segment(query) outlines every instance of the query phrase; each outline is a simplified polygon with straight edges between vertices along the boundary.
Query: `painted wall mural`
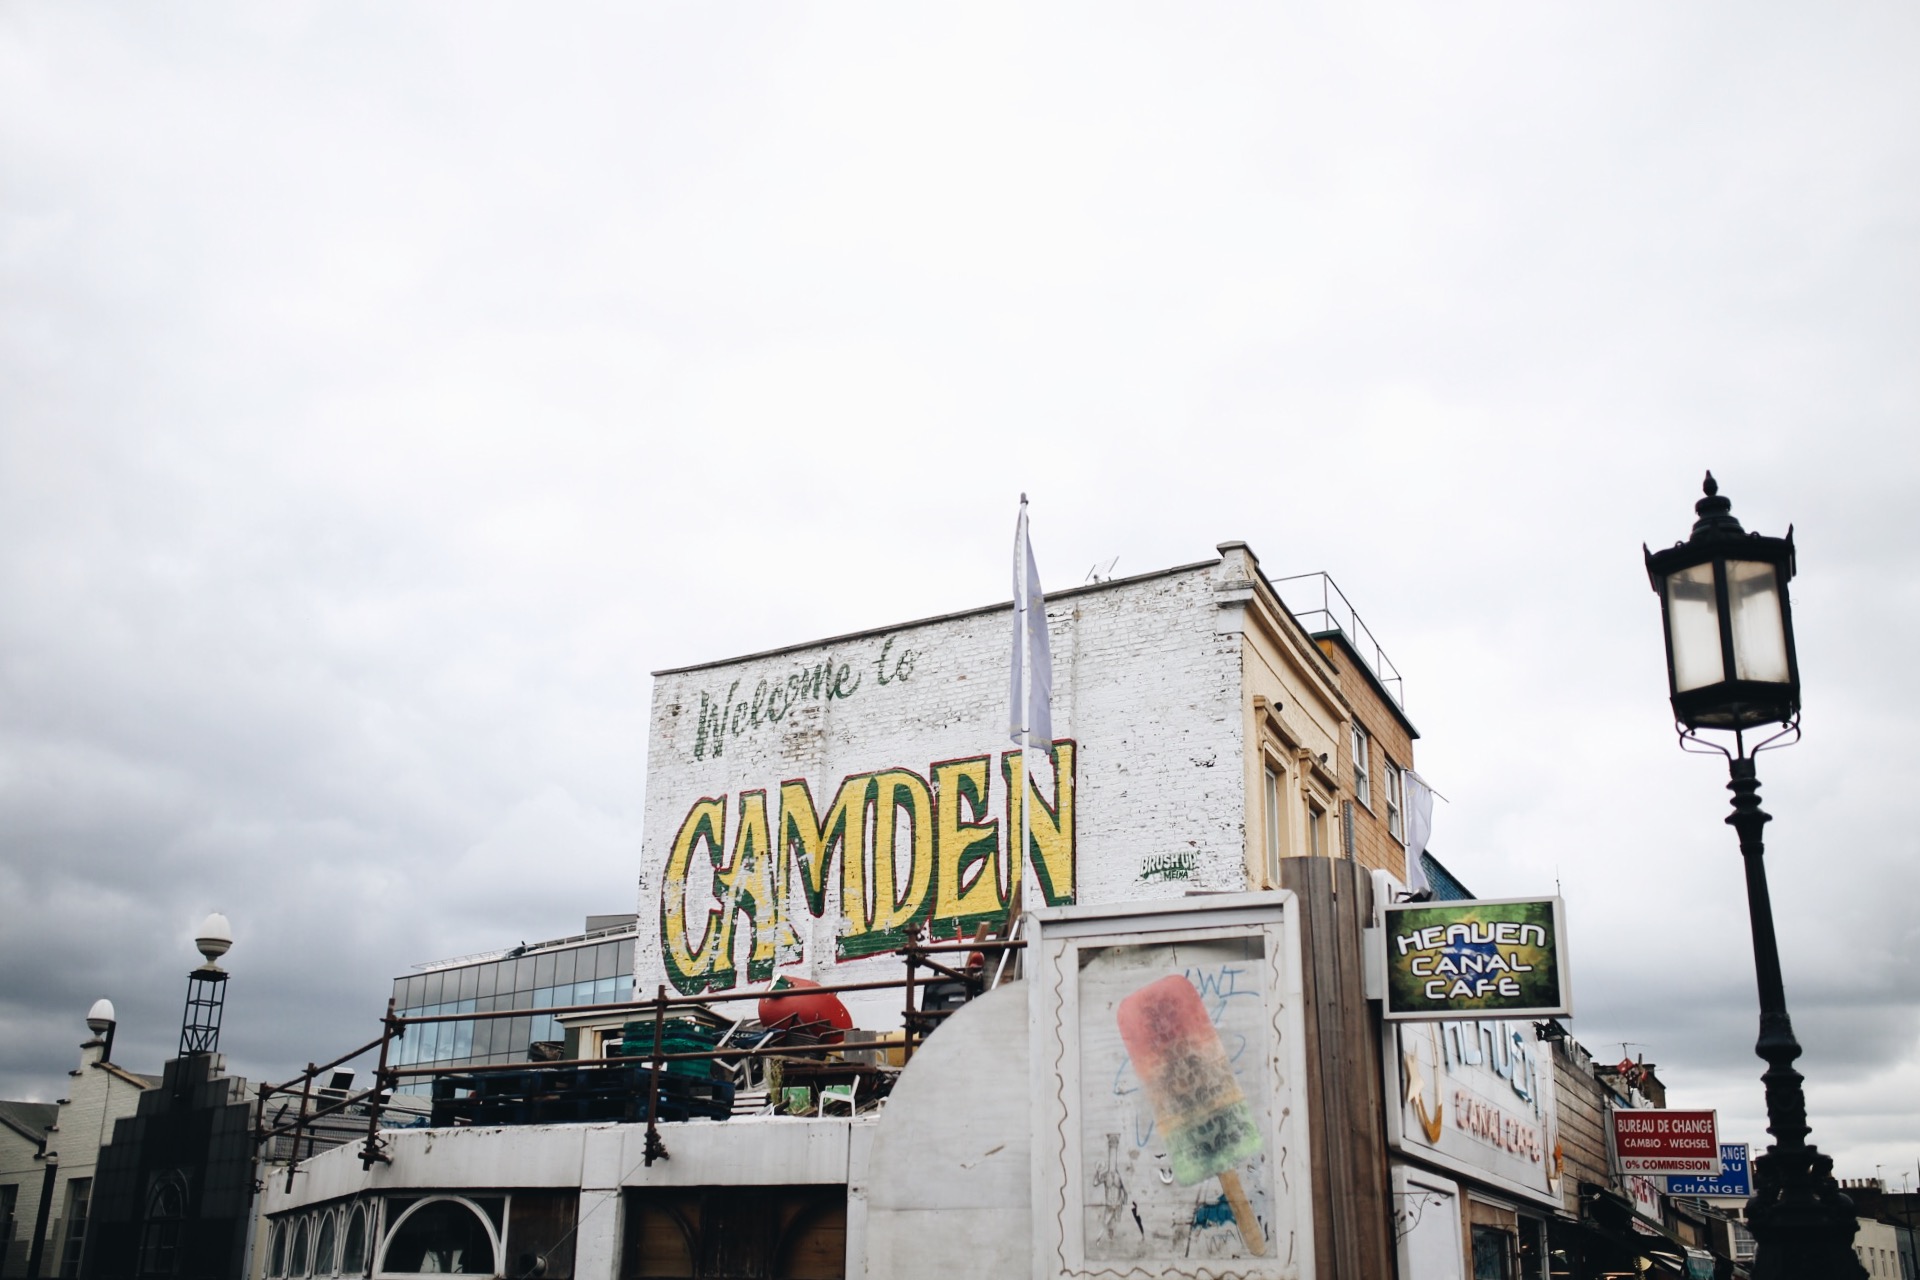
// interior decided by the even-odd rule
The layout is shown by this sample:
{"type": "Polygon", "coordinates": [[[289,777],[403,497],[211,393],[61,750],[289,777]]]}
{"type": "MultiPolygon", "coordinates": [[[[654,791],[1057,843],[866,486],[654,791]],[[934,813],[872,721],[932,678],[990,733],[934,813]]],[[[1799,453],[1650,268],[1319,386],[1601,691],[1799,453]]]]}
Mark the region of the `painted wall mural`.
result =
{"type": "MultiPolygon", "coordinates": [[[[1088,1262],[1249,1259],[1273,1256],[1274,1193],[1289,1154],[1272,1146],[1273,1103],[1267,1046],[1272,1033],[1263,938],[1243,937],[1104,947],[1082,953],[1078,997],[1082,1077],[1081,1168],[1086,1171],[1081,1245],[1088,1262]]],[[[1283,1237],[1277,1244],[1283,1262],[1293,1242],[1283,1237]]]]}
{"type": "Polygon", "coordinates": [[[911,680],[920,653],[890,635],[880,641],[871,662],[855,667],[853,661],[832,656],[780,672],[744,675],[727,683],[723,691],[718,687],[698,690],[698,716],[691,752],[695,760],[724,755],[729,739],[781,724],[795,709],[854,697],[871,675],[875,689],[911,680]]]}
{"type": "Polygon", "coordinates": [[[732,988],[769,979],[777,966],[799,960],[804,950],[803,921],[835,918],[838,960],[897,950],[911,931],[924,926],[930,937],[960,936],[982,923],[1002,923],[1024,864],[1030,862],[1046,906],[1072,903],[1077,885],[1076,742],[1060,739],[1045,753],[1050,775],[1028,779],[1019,750],[933,762],[920,771],[900,765],[846,776],[817,794],[805,777],[695,800],[687,807],[669,847],[658,907],[666,976],[682,994],[732,988]],[[1023,804],[1028,807],[1029,848],[1016,858],[1023,804]]]}
{"type": "MultiPolygon", "coordinates": [[[[1008,733],[1009,608],[964,612],[767,653],[654,673],[636,907],[640,920],[634,988],[697,995],[749,990],[784,972],[832,983],[858,983],[899,973],[898,950],[912,934],[948,939],[1003,920],[1026,868],[1025,906],[1181,898],[1195,890],[1240,890],[1246,882],[1240,642],[1217,598],[1214,569],[1205,565],[1049,602],[1054,667],[1052,749],[1036,756],[1030,783],[1008,733]],[[1023,807],[1031,814],[1032,838],[1024,850],[1018,835],[1023,807]]],[[[898,1025],[898,997],[856,994],[848,1003],[864,1028],[898,1025]]]]}

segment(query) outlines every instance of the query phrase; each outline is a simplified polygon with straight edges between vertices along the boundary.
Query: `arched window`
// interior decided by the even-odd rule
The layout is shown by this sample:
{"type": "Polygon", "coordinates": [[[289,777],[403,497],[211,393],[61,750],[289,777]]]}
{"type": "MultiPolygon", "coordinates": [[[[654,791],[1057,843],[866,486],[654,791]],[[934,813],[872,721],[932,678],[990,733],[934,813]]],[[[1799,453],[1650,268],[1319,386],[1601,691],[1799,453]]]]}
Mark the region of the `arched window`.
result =
{"type": "Polygon", "coordinates": [[[322,1276],[331,1275],[335,1272],[336,1215],[331,1212],[327,1212],[322,1215],[318,1229],[313,1266],[313,1274],[322,1276]]]}
{"type": "Polygon", "coordinates": [[[291,1277],[301,1277],[308,1274],[309,1226],[308,1218],[302,1217],[296,1223],[293,1229],[292,1242],[287,1275],[291,1277]]]}
{"type": "Polygon", "coordinates": [[[496,1250],[493,1228],[477,1207],[464,1199],[438,1198],[425,1200],[408,1209],[389,1234],[377,1269],[384,1274],[416,1274],[425,1273],[491,1275],[496,1271],[496,1250]]]}
{"type": "Polygon", "coordinates": [[[169,1171],[158,1176],[150,1188],[142,1227],[141,1244],[141,1275],[153,1277],[168,1277],[177,1274],[182,1233],[185,1217],[186,1186],[184,1177],[178,1171],[169,1171]]]}
{"type": "Polygon", "coordinates": [[[289,1232],[286,1222],[278,1221],[273,1224],[272,1229],[268,1275],[272,1277],[284,1277],[286,1269],[286,1258],[289,1232]]]}
{"type": "Polygon", "coordinates": [[[363,1276],[366,1270],[367,1236],[367,1211],[364,1205],[355,1205],[349,1215],[340,1262],[340,1272],[352,1276],[363,1276]]]}

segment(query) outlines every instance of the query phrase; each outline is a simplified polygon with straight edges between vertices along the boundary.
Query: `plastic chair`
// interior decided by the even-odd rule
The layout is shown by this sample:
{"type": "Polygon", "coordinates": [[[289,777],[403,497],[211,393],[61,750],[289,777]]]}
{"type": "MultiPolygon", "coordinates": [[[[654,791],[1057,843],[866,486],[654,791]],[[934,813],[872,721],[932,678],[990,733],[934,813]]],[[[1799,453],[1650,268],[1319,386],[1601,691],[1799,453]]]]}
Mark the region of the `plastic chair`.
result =
{"type": "Polygon", "coordinates": [[[856,1112],[856,1098],[859,1082],[857,1078],[847,1085],[822,1086],[819,1091],[818,1115],[823,1117],[828,1103],[832,1103],[845,1106],[850,1117],[856,1112]]]}

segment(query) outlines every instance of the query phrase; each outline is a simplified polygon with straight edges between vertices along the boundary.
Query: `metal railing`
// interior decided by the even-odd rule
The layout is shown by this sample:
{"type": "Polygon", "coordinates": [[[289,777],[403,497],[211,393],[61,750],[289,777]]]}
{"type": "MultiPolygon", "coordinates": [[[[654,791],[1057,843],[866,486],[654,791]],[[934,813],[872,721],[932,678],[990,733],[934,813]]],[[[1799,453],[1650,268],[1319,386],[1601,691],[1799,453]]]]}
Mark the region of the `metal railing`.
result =
{"type": "Polygon", "coordinates": [[[1404,708],[1403,679],[1363,620],[1327,572],[1317,571],[1274,580],[1273,584],[1294,617],[1309,634],[1316,637],[1336,633],[1342,636],[1397,706],[1404,708]],[[1293,583],[1305,584],[1301,598],[1310,603],[1317,594],[1318,607],[1301,607],[1280,588],[1293,583]]]}
{"type": "Polygon", "coordinates": [[[291,1190],[304,1148],[309,1160],[322,1142],[340,1146],[341,1121],[365,1117],[362,1168],[390,1161],[380,1137],[383,1115],[398,1108],[394,1092],[405,1082],[535,1071],[623,1072],[629,1089],[643,1082],[647,1093],[645,1163],[669,1157],[659,1131],[664,1078],[671,1063],[702,1062],[731,1066],[765,1058],[847,1061],[846,1054],[891,1048],[891,1042],[858,1041],[828,1043],[805,1027],[773,1027],[760,1044],[721,1044],[710,1050],[666,1051],[662,1037],[671,1012],[784,995],[838,994],[899,989],[904,992],[900,1046],[903,1064],[954,1009],[927,1007],[930,992],[971,1000],[992,984],[985,957],[1024,949],[1023,940],[984,939],[928,944],[910,938],[899,953],[906,966],[901,977],[817,986],[670,996],[662,984],[653,998],[542,1009],[544,1015],[636,1015],[635,1020],[652,1019],[652,1049],[646,1055],[485,1064],[395,1065],[393,1049],[410,1027],[446,1022],[527,1017],[528,1009],[511,1009],[402,1017],[389,998],[380,1037],[322,1064],[313,1064],[285,1083],[259,1086],[255,1117],[256,1144],[289,1138],[286,1189],[291,1190]],[[377,1052],[372,1084],[359,1092],[315,1088],[320,1075],[377,1052]],[[965,952],[984,961],[953,968],[935,958],[965,952]],[[268,1106],[275,1097],[288,1099],[269,1121],[268,1106]]]}

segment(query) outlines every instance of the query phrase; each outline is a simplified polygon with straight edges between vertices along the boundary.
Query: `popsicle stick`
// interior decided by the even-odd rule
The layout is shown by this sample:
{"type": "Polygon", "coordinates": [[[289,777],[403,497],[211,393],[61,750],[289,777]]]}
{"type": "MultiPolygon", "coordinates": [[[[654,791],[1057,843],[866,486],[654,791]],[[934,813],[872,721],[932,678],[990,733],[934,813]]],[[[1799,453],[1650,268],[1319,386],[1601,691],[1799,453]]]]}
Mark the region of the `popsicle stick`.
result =
{"type": "Polygon", "coordinates": [[[1266,1252],[1266,1242],[1251,1205],[1242,1187],[1236,1171],[1228,1170],[1218,1174],[1220,1184],[1227,1198],[1239,1230],[1252,1256],[1264,1256],[1266,1252]]]}

